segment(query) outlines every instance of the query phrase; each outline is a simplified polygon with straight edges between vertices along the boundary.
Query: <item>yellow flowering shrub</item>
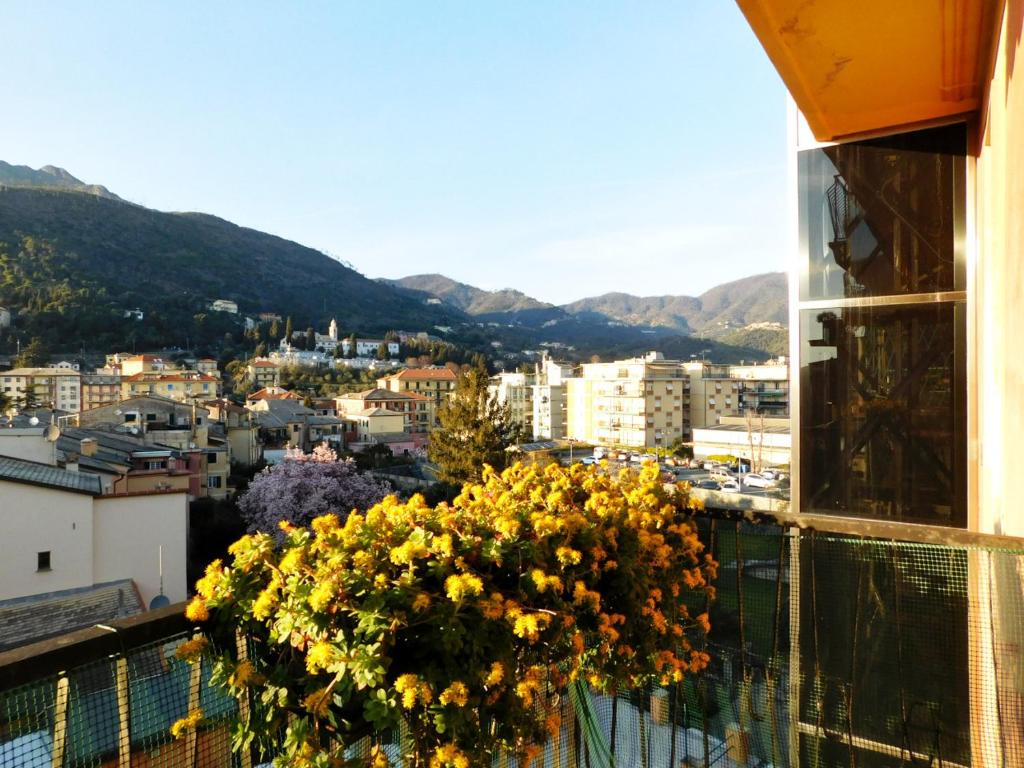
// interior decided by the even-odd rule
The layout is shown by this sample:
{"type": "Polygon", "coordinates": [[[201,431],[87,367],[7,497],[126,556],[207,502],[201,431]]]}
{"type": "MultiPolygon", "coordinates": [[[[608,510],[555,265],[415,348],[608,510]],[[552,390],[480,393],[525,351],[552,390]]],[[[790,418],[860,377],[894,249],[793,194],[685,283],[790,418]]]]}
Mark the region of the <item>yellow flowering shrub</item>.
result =
{"type": "MultiPolygon", "coordinates": [[[[500,473],[487,468],[480,483],[466,485],[454,502],[431,507],[419,495],[405,502],[391,496],[362,514],[353,512],[343,523],[333,514],[315,520],[309,530],[287,527],[282,545],[266,534],[247,535],[230,547],[231,563],[212,563],[198,585],[199,595],[189,607],[189,618],[247,632],[253,642],[252,660],[239,664],[222,655],[213,679],[236,695],[258,697],[260,714],[242,725],[248,739],[278,755],[278,765],[334,765],[347,743],[362,736],[364,726],[380,733],[404,721],[412,735],[404,762],[416,767],[488,765],[498,749],[512,750],[524,766],[561,726],[550,703],[576,680],[605,690],[678,680],[708,664],[697,640],[707,631],[707,615],[691,615],[687,605],[704,605],[716,567],[700,543],[690,515],[697,505],[681,488],[665,488],[654,465],[614,473],[604,467],[514,466],[500,473]]],[[[376,749],[367,765],[381,763],[383,753],[376,749]]]]}

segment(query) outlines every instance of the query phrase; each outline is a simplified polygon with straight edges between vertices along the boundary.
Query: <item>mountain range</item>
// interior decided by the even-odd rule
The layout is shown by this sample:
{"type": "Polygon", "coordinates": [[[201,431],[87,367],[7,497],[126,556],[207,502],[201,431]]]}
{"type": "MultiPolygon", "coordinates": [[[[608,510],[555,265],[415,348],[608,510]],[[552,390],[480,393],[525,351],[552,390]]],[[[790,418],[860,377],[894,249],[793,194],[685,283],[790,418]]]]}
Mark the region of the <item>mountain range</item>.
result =
{"type": "Polygon", "coordinates": [[[751,323],[778,323],[785,320],[784,277],[775,273],[728,283],[698,296],[636,297],[613,293],[558,307],[513,290],[487,291],[436,274],[414,276],[395,281],[373,280],[314,249],[206,214],[161,212],[126,202],[102,186],[85,184],[61,168],[46,166],[38,170],[0,162],[0,304],[13,310],[19,333],[44,336],[51,348],[123,348],[127,339],[140,346],[204,344],[210,348],[240,334],[237,319],[207,310],[216,298],[235,300],[242,316],[271,311],[294,319],[294,328],[323,327],[335,317],[344,333],[379,334],[391,329],[425,330],[471,349],[512,353],[545,346],[576,357],[632,354],[668,346],[681,356],[711,348],[721,360],[752,359],[772,349],[726,337],[751,323]],[[124,317],[128,309],[145,311],[144,324],[124,317]],[[689,338],[694,333],[704,333],[705,339],[689,338]]]}
{"type": "Polygon", "coordinates": [[[526,327],[549,328],[566,321],[643,328],[723,341],[738,346],[751,346],[776,354],[786,354],[787,286],[785,273],[777,272],[751,276],[719,285],[697,296],[669,295],[644,297],[615,292],[583,299],[559,306],[540,301],[514,289],[487,291],[438,274],[425,274],[384,281],[426,301],[433,299],[482,320],[526,327]],[[758,343],[749,345],[750,339],[757,339],[758,343]]]}

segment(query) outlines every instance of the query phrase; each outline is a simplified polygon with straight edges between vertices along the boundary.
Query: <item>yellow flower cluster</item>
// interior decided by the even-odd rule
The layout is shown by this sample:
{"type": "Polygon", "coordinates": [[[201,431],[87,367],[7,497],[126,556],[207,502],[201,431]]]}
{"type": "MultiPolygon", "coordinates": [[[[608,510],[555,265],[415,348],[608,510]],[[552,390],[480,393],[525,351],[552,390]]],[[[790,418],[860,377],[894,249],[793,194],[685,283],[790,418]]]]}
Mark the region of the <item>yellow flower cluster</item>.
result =
{"type": "Polygon", "coordinates": [[[407,673],[400,676],[396,679],[394,685],[396,692],[402,695],[402,707],[408,710],[412,709],[418,701],[425,706],[431,703],[433,696],[432,692],[428,684],[416,675],[407,673]]]}
{"type": "Polygon", "coordinates": [[[303,700],[303,706],[306,711],[315,716],[323,718],[327,715],[331,702],[331,697],[329,687],[323,687],[308,694],[303,700]]]}
{"type": "Polygon", "coordinates": [[[178,720],[170,726],[170,734],[176,739],[197,728],[203,721],[204,715],[201,709],[196,708],[189,711],[187,716],[178,720]]]}
{"type": "Polygon", "coordinates": [[[481,579],[473,574],[464,573],[462,574],[454,574],[447,577],[445,581],[445,590],[448,597],[451,601],[458,603],[462,602],[467,596],[475,596],[483,593],[483,583],[481,579]]]}
{"type": "Polygon", "coordinates": [[[184,642],[175,649],[175,658],[185,661],[191,665],[200,661],[203,654],[209,646],[209,642],[207,638],[203,636],[199,636],[184,642]]]}
{"type": "MultiPolygon", "coordinates": [[[[686,491],[666,489],[653,466],[613,473],[606,468],[515,465],[499,473],[487,467],[480,483],[465,486],[453,502],[430,507],[420,495],[406,501],[391,496],[364,512],[353,512],[343,521],[331,514],[316,519],[309,530],[289,527],[283,544],[267,533],[246,536],[231,547],[232,562],[213,562],[197,585],[199,596],[189,607],[189,619],[200,621],[214,611],[239,623],[259,622],[283,658],[304,660],[306,670],[287,682],[288,701],[304,703],[313,722],[330,716],[325,704],[307,692],[323,691],[324,675],[342,671],[358,683],[338,685],[325,700],[380,719],[373,726],[388,727],[401,718],[414,734],[420,763],[436,768],[467,768],[495,750],[499,738],[528,764],[527,744],[560,731],[560,718],[546,706],[548,695],[563,695],[568,681],[585,679],[604,689],[680,679],[708,662],[694,647],[707,628],[707,614],[692,618],[686,609],[711,595],[715,566],[698,539],[686,491]],[[399,651],[407,658],[439,660],[436,668],[452,675],[434,687],[418,674],[400,674],[399,651]],[[480,722],[501,720],[504,733],[481,733],[480,722]]],[[[290,747],[289,764],[317,761],[328,765],[332,758],[314,741],[290,747]]],[[[235,695],[259,676],[251,666],[237,665],[226,675],[235,695]]],[[[259,668],[270,675],[276,662],[268,658],[259,668]]],[[[385,768],[383,752],[370,763],[385,768]]]]}
{"type": "Polygon", "coordinates": [[[465,706],[468,700],[468,688],[462,681],[455,681],[439,695],[439,701],[443,706],[453,705],[460,708],[465,706]]]}
{"type": "Polygon", "coordinates": [[[545,574],[543,570],[539,569],[533,569],[530,573],[531,578],[536,587],[538,592],[543,593],[549,588],[558,593],[562,592],[564,588],[561,578],[557,576],[545,574]]]}
{"type": "Polygon", "coordinates": [[[185,615],[190,621],[197,622],[205,621],[210,618],[205,598],[196,595],[189,603],[186,608],[185,615]]]}
{"type": "Polygon", "coordinates": [[[491,688],[500,685],[504,678],[504,666],[498,661],[492,663],[491,667],[484,679],[484,687],[491,688]]]}
{"type": "Polygon", "coordinates": [[[243,687],[253,685],[261,685],[265,680],[264,676],[258,673],[250,660],[242,660],[237,666],[234,671],[229,677],[229,685],[237,687],[243,687]]]}
{"type": "Polygon", "coordinates": [[[446,744],[438,747],[434,752],[429,763],[430,768],[469,768],[470,763],[468,758],[455,744],[446,744]]]}

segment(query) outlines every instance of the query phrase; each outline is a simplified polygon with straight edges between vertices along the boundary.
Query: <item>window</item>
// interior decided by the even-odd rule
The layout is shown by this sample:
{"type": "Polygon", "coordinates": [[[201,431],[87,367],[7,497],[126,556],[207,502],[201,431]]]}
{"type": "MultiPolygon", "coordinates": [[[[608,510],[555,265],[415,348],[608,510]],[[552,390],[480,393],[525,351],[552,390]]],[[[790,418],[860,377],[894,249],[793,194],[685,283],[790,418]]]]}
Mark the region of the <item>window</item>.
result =
{"type": "Polygon", "coordinates": [[[212,488],[221,488],[221,478],[218,476],[209,476],[207,487],[212,488]]]}
{"type": "Polygon", "coordinates": [[[215,453],[213,453],[208,455],[208,462],[209,464],[213,464],[217,463],[218,459],[218,455],[215,453]]]}
{"type": "Polygon", "coordinates": [[[896,521],[965,527],[966,523],[966,320],[964,255],[961,251],[965,216],[966,132],[963,124],[800,152],[799,158],[800,294],[800,439],[799,474],[801,511],[896,521]]]}
{"type": "Polygon", "coordinates": [[[50,551],[37,552],[37,571],[41,572],[43,571],[51,571],[51,555],[50,551]]]}

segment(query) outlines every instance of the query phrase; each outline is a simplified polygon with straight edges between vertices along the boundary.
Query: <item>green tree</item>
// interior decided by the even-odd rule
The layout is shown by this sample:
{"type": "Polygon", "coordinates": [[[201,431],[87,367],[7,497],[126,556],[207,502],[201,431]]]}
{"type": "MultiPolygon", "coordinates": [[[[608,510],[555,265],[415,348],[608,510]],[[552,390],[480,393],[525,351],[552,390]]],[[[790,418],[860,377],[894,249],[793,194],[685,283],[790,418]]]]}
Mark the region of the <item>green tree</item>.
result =
{"type": "Polygon", "coordinates": [[[48,353],[41,338],[39,337],[33,337],[26,346],[24,346],[14,360],[14,367],[18,368],[29,367],[40,367],[45,365],[48,359],[48,353]]]}
{"type": "Polygon", "coordinates": [[[281,330],[278,322],[275,318],[272,322],[269,329],[269,338],[273,341],[278,341],[280,338],[281,330]]]}
{"type": "Polygon", "coordinates": [[[387,342],[381,342],[378,348],[377,353],[377,360],[388,360],[390,357],[387,342]]]}
{"type": "Polygon", "coordinates": [[[345,355],[349,359],[355,358],[357,355],[357,337],[355,333],[352,333],[349,338],[348,350],[345,355]]]}
{"type": "Polygon", "coordinates": [[[513,420],[510,406],[501,404],[488,394],[488,376],[484,369],[476,366],[461,375],[455,391],[438,409],[439,426],[431,435],[427,456],[439,467],[438,477],[444,482],[455,485],[480,481],[485,463],[499,471],[507,465],[509,457],[507,449],[519,439],[519,429],[513,420]]]}
{"type": "Polygon", "coordinates": [[[286,320],[285,331],[285,338],[289,344],[292,343],[293,327],[292,319],[289,315],[286,320]]]}
{"type": "Polygon", "coordinates": [[[254,357],[265,357],[267,352],[267,348],[265,343],[259,342],[256,346],[254,352],[254,357]]]}
{"type": "Polygon", "coordinates": [[[308,327],[306,331],[306,337],[305,335],[306,345],[306,349],[311,351],[316,348],[316,335],[314,330],[312,327],[308,327]]]}

